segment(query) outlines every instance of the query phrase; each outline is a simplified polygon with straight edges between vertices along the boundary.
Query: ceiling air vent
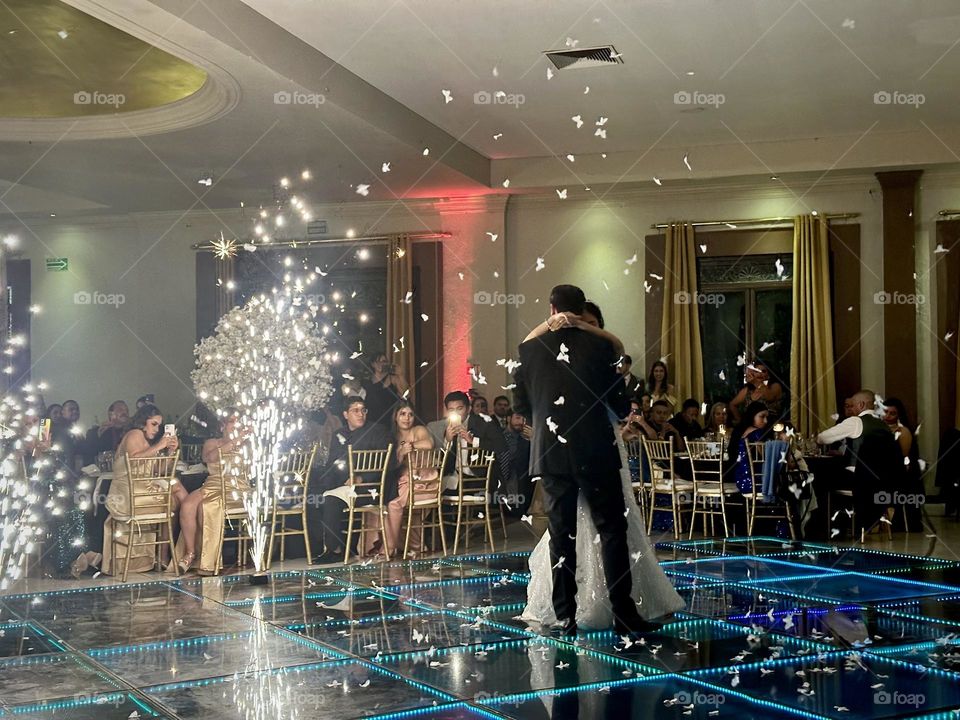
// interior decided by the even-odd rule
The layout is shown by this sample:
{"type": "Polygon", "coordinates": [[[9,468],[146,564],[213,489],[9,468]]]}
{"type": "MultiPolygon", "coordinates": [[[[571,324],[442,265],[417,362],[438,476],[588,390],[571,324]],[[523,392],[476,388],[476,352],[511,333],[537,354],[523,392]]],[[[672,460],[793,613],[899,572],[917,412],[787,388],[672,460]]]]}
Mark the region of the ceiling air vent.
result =
{"type": "Polygon", "coordinates": [[[547,51],[543,52],[558,70],[587,68],[605,66],[624,63],[620,55],[612,45],[589,48],[547,51]]]}

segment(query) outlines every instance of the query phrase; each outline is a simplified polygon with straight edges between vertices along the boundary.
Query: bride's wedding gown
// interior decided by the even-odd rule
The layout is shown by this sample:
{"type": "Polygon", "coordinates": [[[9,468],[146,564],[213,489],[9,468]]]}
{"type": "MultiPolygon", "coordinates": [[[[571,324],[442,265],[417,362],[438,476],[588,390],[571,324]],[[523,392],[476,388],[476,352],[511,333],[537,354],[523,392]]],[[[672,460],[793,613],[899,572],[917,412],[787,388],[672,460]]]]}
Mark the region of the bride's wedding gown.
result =
{"type": "MultiPolygon", "coordinates": [[[[634,497],[625,447],[620,437],[619,429],[614,426],[621,462],[621,482],[627,514],[627,543],[629,548],[632,585],[631,596],[638,604],[638,612],[644,620],[652,621],[682,609],[686,605],[657,563],[655,552],[646,534],[643,517],[634,497]]],[[[600,542],[594,542],[598,535],[588,504],[581,493],[578,499],[576,540],[577,625],[581,628],[608,629],[614,624],[602,562],[600,542]]],[[[548,625],[557,622],[552,602],[553,572],[549,549],[550,534],[547,529],[531,555],[529,561],[531,577],[527,590],[527,604],[520,618],[526,621],[548,625]]]]}

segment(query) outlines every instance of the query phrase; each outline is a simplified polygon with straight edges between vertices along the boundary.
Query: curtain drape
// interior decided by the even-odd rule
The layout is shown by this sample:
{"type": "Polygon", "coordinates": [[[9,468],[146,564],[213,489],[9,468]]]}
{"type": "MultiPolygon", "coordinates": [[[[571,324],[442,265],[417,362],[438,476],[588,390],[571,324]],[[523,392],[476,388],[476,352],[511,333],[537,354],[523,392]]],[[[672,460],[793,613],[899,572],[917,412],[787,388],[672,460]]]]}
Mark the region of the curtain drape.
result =
{"type": "Polygon", "coordinates": [[[797,432],[803,435],[814,434],[830,425],[832,415],[837,412],[836,390],[834,372],[834,356],[828,227],[825,218],[802,214],[794,219],[792,303],[792,332],[790,378],[792,404],[791,416],[797,432]]]}
{"type": "Polygon", "coordinates": [[[397,371],[413,388],[415,368],[414,333],[413,268],[411,242],[406,234],[391,236],[388,245],[387,271],[386,350],[388,358],[397,366],[397,371]]]}
{"type": "Polygon", "coordinates": [[[676,390],[678,401],[691,397],[704,401],[703,362],[699,318],[697,271],[695,248],[694,227],[688,223],[671,223],[666,229],[663,293],[660,345],[661,356],[665,357],[670,379],[676,390]]]}

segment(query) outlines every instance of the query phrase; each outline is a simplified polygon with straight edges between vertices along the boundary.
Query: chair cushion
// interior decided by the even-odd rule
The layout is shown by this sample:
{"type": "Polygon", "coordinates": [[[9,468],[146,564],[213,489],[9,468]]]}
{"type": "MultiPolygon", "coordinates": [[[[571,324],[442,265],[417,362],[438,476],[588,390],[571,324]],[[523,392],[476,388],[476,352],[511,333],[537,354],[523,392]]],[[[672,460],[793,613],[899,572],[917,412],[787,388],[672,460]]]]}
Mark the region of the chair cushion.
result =
{"type": "Polygon", "coordinates": [[[693,491],[693,484],[691,481],[683,480],[675,480],[672,487],[669,482],[659,482],[655,483],[654,488],[657,492],[671,492],[673,487],[680,492],[689,491],[693,491]]]}

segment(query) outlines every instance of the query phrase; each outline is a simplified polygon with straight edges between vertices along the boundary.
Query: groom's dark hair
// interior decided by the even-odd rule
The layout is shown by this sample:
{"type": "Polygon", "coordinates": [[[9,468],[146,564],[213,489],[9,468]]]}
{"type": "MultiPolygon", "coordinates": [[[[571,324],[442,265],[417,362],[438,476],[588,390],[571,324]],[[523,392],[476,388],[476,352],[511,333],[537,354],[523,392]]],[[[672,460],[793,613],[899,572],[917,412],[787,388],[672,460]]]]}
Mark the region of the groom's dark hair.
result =
{"type": "Polygon", "coordinates": [[[551,292],[549,300],[550,305],[554,307],[557,312],[571,312],[578,315],[582,314],[586,300],[583,291],[578,287],[571,285],[565,284],[555,286],[551,292]]]}

